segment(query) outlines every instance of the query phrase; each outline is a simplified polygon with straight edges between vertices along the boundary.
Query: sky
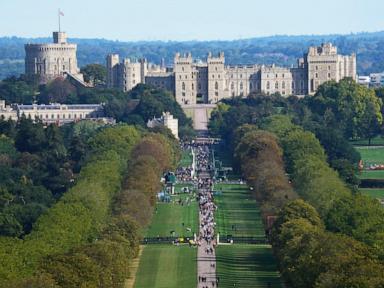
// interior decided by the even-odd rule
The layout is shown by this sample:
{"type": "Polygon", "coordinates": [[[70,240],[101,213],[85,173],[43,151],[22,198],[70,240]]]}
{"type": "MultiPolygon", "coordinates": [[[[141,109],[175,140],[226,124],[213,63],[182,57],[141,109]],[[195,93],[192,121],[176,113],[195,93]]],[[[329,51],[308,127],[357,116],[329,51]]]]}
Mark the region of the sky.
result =
{"type": "Polygon", "coordinates": [[[67,32],[70,38],[101,38],[124,41],[151,40],[226,40],[275,35],[332,34],[346,34],[360,32],[371,32],[384,30],[384,0],[240,0],[102,0],[0,0],[0,36],[41,37],[50,36],[52,31],[58,30],[58,8],[62,10],[64,15],[61,19],[62,30],[67,32]]]}

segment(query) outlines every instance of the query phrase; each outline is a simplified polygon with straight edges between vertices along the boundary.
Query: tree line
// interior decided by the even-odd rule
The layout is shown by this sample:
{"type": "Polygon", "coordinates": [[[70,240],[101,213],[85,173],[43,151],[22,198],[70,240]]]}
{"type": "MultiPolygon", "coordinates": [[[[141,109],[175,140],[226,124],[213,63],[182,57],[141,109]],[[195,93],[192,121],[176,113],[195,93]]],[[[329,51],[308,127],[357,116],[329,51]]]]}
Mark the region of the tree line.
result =
{"type": "Polygon", "coordinates": [[[180,154],[174,139],[170,139],[162,134],[141,131],[131,126],[119,125],[115,127],[103,128],[89,139],[90,153],[73,187],[61,197],[59,201],[38,218],[31,232],[22,239],[7,237],[0,237],[0,277],[2,284],[11,287],[122,287],[129,274],[128,265],[132,258],[137,255],[141,229],[149,223],[155,195],[159,188],[159,183],[162,171],[174,167],[180,154]]]}
{"type": "Polygon", "coordinates": [[[253,190],[253,194],[260,203],[265,221],[270,216],[276,216],[275,223],[269,235],[284,278],[292,287],[382,287],[384,277],[383,252],[384,210],[378,201],[362,195],[356,189],[356,181],[354,175],[359,157],[350,145],[347,138],[364,137],[357,125],[352,129],[345,124],[360,112],[364,116],[353,119],[355,125],[373,111],[365,108],[373,104],[377,123],[381,125],[381,99],[370,90],[362,90],[349,80],[338,83],[328,83],[319,89],[318,93],[310,99],[284,99],[279,96],[252,95],[246,99],[232,99],[221,104],[213,114],[210,125],[212,133],[222,136],[227,141],[228,150],[232,152],[235,165],[242,173],[253,190]],[[354,113],[334,114],[339,117],[337,125],[327,121],[326,111],[344,109],[355,109],[354,113]],[[321,100],[323,107],[320,113],[318,105],[311,106],[321,100]],[[364,98],[357,95],[368,93],[368,97],[364,98]],[[350,103],[352,98],[360,101],[350,103]],[[354,107],[353,103],[358,103],[359,108],[354,107]]]}

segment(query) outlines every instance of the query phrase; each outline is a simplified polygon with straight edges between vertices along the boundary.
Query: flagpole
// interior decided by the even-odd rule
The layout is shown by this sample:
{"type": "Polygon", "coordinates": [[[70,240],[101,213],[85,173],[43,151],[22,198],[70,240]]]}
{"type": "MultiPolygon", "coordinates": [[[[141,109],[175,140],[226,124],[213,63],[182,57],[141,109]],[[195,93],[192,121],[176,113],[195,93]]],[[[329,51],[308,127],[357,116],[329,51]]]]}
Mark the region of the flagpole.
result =
{"type": "Polygon", "coordinates": [[[61,26],[60,13],[60,9],[58,9],[58,18],[59,28],[59,32],[61,32],[61,26]]]}

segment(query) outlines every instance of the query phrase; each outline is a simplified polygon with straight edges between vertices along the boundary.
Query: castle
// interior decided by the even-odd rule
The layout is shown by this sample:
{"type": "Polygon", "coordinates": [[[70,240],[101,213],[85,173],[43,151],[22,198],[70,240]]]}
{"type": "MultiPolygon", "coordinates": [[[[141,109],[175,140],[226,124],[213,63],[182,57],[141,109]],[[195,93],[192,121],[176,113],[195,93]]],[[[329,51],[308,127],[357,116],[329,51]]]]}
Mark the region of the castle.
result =
{"type": "Polygon", "coordinates": [[[25,50],[26,54],[25,59],[25,75],[37,75],[39,79],[40,83],[45,83],[58,77],[64,77],[68,76],[73,78],[84,85],[82,73],[81,75],[77,63],[77,58],[76,54],[77,48],[76,44],[67,43],[67,36],[65,32],[53,32],[53,43],[45,44],[25,44],[25,50]]]}
{"type": "Polygon", "coordinates": [[[176,99],[181,105],[206,104],[214,104],[224,98],[236,96],[246,96],[252,92],[270,94],[278,93],[284,96],[295,95],[313,95],[322,83],[332,80],[338,81],[346,77],[356,78],[356,58],[355,54],[348,56],[339,55],[336,47],[329,42],[318,47],[310,47],[308,51],[303,58],[298,59],[297,67],[293,68],[262,65],[226,66],[224,53],[219,53],[216,57],[209,53],[206,62],[194,61],[190,53],[183,55],[175,54],[173,68],[166,68],[162,65],[149,64],[144,58],[134,62],[127,58],[120,62],[117,54],[111,54],[107,56],[107,87],[112,88],[117,88],[127,92],[140,83],[146,83],[158,88],[162,88],[172,91],[176,99]]]}

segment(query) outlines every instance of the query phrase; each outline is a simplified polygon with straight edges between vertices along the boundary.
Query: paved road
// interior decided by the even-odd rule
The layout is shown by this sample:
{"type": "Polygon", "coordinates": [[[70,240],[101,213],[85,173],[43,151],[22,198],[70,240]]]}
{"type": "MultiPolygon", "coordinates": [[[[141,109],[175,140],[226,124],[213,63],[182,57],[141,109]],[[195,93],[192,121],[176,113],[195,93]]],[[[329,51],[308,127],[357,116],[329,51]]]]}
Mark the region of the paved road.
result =
{"type": "Polygon", "coordinates": [[[209,161],[207,161],[207,156],[208,146],[202,144],[202,149],[197,152],[198,164],[199,174],[198,172],[199,188],[199,205],[200,209],[199,214],[200,231],[199,236],[199,240],[200,244],[198,248],[197,262],[198,280],[197,288],[217,287],[216,276],[216,257],[213,243],[214,235],[213,217],[214,209],[213,210],[214,205],[212,201],[211,180],[208,169],[209,161]],[[198,161],[202,159],[206,159],[203,161],[198,161]]]}

